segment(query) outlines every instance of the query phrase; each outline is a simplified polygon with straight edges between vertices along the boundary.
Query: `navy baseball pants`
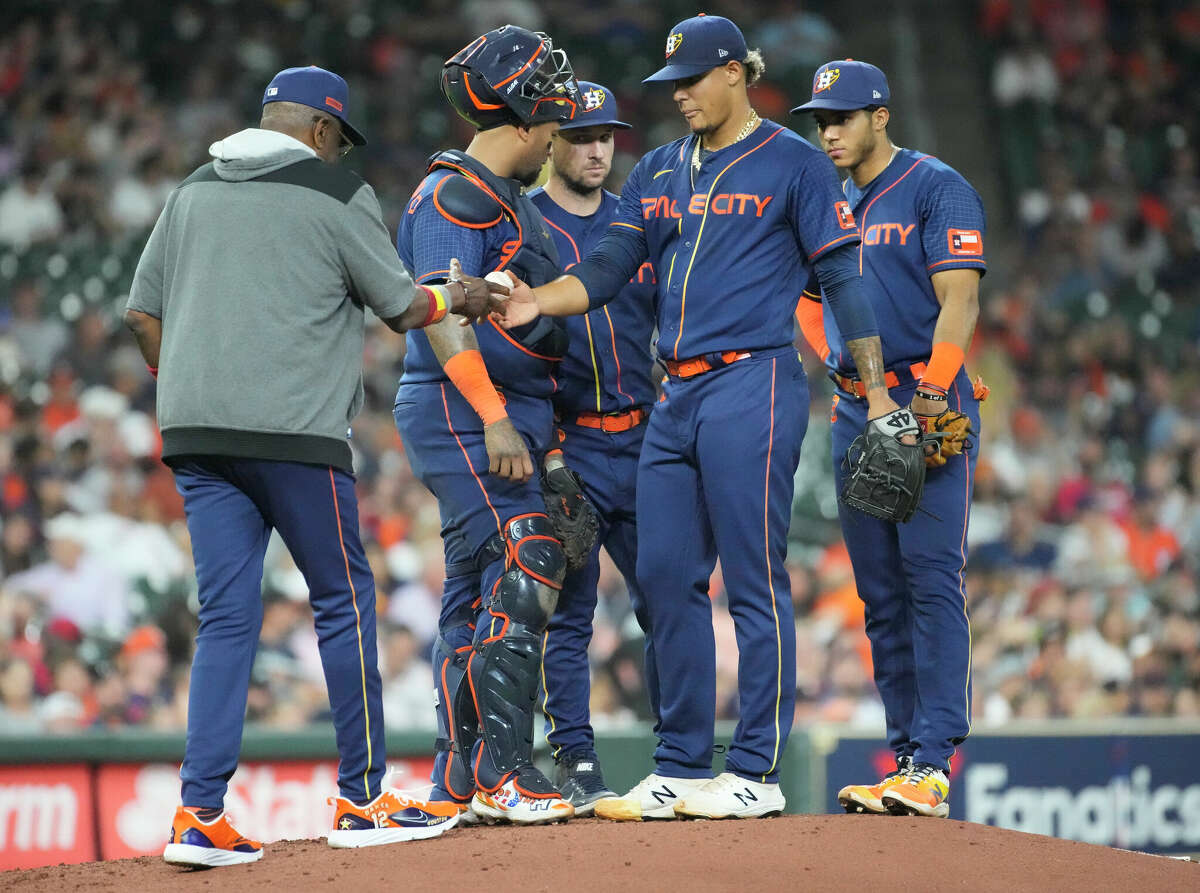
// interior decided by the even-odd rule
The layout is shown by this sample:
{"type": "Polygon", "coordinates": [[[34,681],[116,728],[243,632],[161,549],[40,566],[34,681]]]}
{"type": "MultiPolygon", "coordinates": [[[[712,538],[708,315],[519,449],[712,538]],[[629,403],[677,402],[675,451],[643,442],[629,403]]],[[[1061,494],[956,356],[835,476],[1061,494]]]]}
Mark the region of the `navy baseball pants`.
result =
{"type": "Polygon", "coordinates": [[[726,760],[726,770],[749,779],[774,783],[794,717],[795,683],[795,634],[786,559],[794,476],[807,423],[809,396],[805,374],[791,346],[755,355],[686,380],[670,378],[649,422],[638,472],[638,582],[646,596],[660,683],[660,727],[655,759],[659,775],[698,778],[711,777],[715,714],[715,647],[708,581],[719,556],[739,650],[738,681],[740,717],[726,760]]]}
{"type": "Polygon", "coordinates": [[[554,757],[580,751],[595,754],[589,707],[590,695],[588,649],[592,636],[600,568],[599,551],[603,544],[625,579],[631,603],[645,637],[644,674],[652,715],[658,713],[658,679],[645,599],[637,582],[637,525],[635,519],[637,469],[646,424],[621,432],[609,433],[564,422],[561,427],[566,436],[562,446],[567,465],[582,477],[585,493],[597,508],[600,519],[599,535],[587,566],[566,576],[556,610],[545,632],[543,652],[543,712],[546,718],[546,736],[554,757]]]}
{"type": "MultiPolygon", "coordinates": [[[[477,628],[484,592],[491,592],[505,568],[504,550],[484,554],[489,542],[501,537],[507,520],[521,515],[546,512],[537,472],[528,482],[516,483],[490,474],[481,420],[452,383],[442,382],[401,385],[393,412],[413,473],[438,498],[447,571],[439,620],[439,635],[452,652],[470,652],[473,642],[500,634],[494,617],[477,628]]],[[[544,447],[552,431],[552,413],[548,400],[509,393],[505,393],[508,415],[525,439],[536,469],[541,463],[544,447]]],[[[474,781],[455,773],[448,751],[438,750],[431,778],[434,784],[432,799],[464,801],[474,793],[474,781]]],[[[434,685],[445,711],[454,686],[438,676],[447,669],[438,644],[433,652],[434,685]]]]}
{"type": "Polygon", "coordinates": [[[386,759],[380,676],[377,661],[374,581],[359,536],[357,501],[352,474],[335,468],[294,462],[212,456],[185,457],[171,462],[179,493],[183,497],[199,589],[200,621],[190,679],[186,748],[181,773],[184,806],[222,807],[228,781],[237,767],[250,678],[263,617],[261,592],[264,556],[272,528],[278,531],[307,581],[340,758],[338,780],[341,795],[361,803],[380,794],[386,759]]]}
{"type": "MultiPolygon", "coordinates": [[[[965,589],[966,539],[976,456],[970,449],[939,468],[929,468],[920,506],[911,520],[903,524],[888,523],[838,503],[842,529],[853,568],[858,594],[865,604],[866,630],[871,646],[875,680],[885,710],[888,744],[897,754],[949,770],[951,756],[970,731],[971,669],[971,641],[965,589]]],[[[845,475],[841,462],[852,440],[865,429],[867,404],[839,390],[833,409],[833,455],[836,485],[840,494],[845,475]]],[[[949,409],[965,413],[971,420],[976,445],[980,429],[979,406],[965,371],[960,372],[949,394],[949,409]]],[[[911,402],[915,383],[891,389],[891,397],[902,407],[911,402]]]]}

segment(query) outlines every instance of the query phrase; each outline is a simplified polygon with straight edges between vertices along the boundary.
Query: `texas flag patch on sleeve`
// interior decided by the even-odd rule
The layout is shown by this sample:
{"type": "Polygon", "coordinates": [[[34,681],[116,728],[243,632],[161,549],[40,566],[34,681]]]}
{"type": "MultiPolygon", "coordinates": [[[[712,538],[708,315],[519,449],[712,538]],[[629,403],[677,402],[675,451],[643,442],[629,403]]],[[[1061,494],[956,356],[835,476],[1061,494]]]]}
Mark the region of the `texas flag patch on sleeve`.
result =
{"type": "Polygon", "coordinates": [[[983,242],[981,232],[976,230],[948,229],[948,248],[951,255],[968,256],[983,256],[983,242]]]}

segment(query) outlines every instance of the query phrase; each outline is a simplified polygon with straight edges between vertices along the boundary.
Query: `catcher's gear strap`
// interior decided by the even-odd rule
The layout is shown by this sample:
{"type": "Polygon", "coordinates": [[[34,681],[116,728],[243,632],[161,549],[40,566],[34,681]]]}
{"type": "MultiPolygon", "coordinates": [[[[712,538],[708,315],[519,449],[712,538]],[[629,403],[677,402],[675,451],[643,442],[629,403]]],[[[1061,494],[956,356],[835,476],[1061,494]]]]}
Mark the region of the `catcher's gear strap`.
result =
{"type": "Polygon", "coordinates": [[[486,229],[500,223],[506,211],[496,196],[483,188],[479,183],[461,174],[453,173],[438,182],[433,191],[434,205],[440,214],[455,225],[473,229],[486,229]]]}
{"type": "Polygon", "coordinates": [[[925,478],[924,439],[912,413],[907,409],[898,409],[882,417],[869,421],[865,431],[852,442],[843,461],[846,476],[841,496],[842,501],[851,507],[883,520],[904,523],[911,518],[921,499],[925,478]],[[915,442],[910,444],[902,440],[911,436],[915,442]]]}

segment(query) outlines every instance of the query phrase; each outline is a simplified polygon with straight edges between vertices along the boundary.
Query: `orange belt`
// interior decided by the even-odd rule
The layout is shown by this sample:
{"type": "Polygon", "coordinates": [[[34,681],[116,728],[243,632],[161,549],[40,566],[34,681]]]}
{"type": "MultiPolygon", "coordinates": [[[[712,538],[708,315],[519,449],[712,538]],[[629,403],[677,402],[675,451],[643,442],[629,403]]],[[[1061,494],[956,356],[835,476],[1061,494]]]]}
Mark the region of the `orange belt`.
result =
{"type": "Polygon", "coordinates": [[[750,357],[751,353],[747,351],[727,351],[722,353],[703,355],[679,361],[666,359],[662,361],[669,375],[676,378],[687,379],[750,357]]]}
{"type": "MultiPolygon", "coordinates": [[[[866,398],[866,385],[859,379],[834,373],[832,377],[839,388],[860,398],[866,398]]],[[[889,388],[897,387],[900,383],[898,375],[891,371],[885,371],[885,385],[889,388]]]]}
{"type": "MultiPolygon", "coordinates": [[[[903,378],[894,371],[885,371],[885,385],[889,388],[920,381],[926,370],[926,364],[922,362],[915,362],[908,367],[903,378]]],[[[847,376],[834,372],[829,374],[837,386],[844,391],[851,394],[860,399],[865,399],[866,393],[865,385],[860,379],[847,376]]],[[[981,402],[986,400],[990,392],[990,388],[984,384],[981,376],[977,376],[973,383],[973,397],[981,402]]]]}
{"type": "Polygon", "coordinates": [[[648,417],[648,413],[639,407],[624,411],[608,413],[580,413],[573,422],[578,426],[600,430],[606,433],[618,433],[627,431],[643,423],[648,417]]]}

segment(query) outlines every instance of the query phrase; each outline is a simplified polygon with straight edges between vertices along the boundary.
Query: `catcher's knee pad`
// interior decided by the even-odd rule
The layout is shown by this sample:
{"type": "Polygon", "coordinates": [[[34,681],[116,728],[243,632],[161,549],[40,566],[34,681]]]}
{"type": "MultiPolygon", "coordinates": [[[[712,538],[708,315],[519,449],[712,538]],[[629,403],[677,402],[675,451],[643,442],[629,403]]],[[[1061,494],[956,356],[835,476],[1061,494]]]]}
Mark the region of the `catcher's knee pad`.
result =
{"type": "Polygon", "coordinates": [[[500,784],[507,773],[531,764],[534,711],[541,660],[541,636],[518,626],[509,626],[505,633],[498,638],[478,644],[470,662],[471,681],[481,728],[482,748],[478,748],[473,768],[475,782],[480,788],[491,790],[500,784]]]}
{"type": "Polygon", "coordinates": [[[448,629],[438,637],[433,652],[433,667],[438,734],[433,782],[451,797],[461,801],[470,798],[475,787],[470,766],[471,753],[479,736],[479,724],[468,676],[468,665],[472,650],[472,628],[463,624],[448,629]]]}
{"type": "Polygon", "coordinates": [[[560,542],[555,536],[548,518],[543,514],[530,514],[511,519],[505,527],[508,553],[505,572],[494,589],[489,609],[540,635],[553,614],[566,570],[566,555],[560,542]]]}

